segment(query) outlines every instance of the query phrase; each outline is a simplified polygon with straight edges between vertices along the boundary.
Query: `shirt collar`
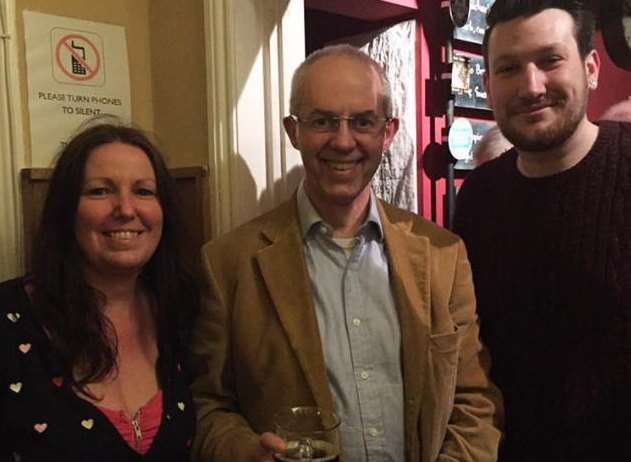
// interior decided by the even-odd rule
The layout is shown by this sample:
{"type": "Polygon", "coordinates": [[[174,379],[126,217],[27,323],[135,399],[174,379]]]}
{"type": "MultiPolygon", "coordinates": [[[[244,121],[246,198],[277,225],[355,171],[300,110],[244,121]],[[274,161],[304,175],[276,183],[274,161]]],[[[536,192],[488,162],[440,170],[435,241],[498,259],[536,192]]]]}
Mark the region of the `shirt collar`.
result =
{"type": "MultiPolygon", "coordinates": [[[[303,239],[306,239],[310,231],[316,226],[323,226],[331,228],[321,217],[313,205],[306,193],[303,179],[300,183],[297,192],[297,204],[300,224],[303,239]]],[[[371,189],[370,201],[368,214],[364,222],[357,233],[360,234],[371,228],[375,229],[376,233],[376,237],[378,241],[382,241],[383,237],[383,232],[382,225],[377,205],[377,198],[373,190],[371,189]]]]}

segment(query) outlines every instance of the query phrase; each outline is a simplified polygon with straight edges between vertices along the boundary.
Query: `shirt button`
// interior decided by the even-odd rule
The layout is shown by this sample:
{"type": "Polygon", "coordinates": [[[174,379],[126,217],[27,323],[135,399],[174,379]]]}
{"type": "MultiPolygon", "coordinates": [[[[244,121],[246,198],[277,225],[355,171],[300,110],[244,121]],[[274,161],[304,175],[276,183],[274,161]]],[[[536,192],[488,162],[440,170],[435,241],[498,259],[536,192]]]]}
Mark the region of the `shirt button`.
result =
{"type": "Polygon", "coordinates": [[[370,374],[366,371],[362,371],[360,375],[361,378],[365,380],[368,379],[369,375],[370,374]]]}
{"type": "Polygon", "coordinates": [[[370,427],[368,431],[369,435],[373,437],[376,437],[378,434],[379,433],[377,429],[373,427],[370,427]]]}
{"type": "Polygon", "coordinates": [[[361,320],[357,318],[354,318],[352,321],[353,325],[357,327],[360,326],[361,322],[361,320]]]}

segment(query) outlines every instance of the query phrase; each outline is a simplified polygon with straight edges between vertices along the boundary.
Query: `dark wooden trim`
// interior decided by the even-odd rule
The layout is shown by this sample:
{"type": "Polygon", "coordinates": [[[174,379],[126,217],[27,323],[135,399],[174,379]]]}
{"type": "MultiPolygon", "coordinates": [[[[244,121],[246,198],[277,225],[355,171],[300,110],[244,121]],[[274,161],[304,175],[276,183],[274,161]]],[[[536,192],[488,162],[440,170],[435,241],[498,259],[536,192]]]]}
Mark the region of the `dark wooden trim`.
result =
{"type": "MultiPolygon", "coordinates": [[[[183,221],[188,233],[185,244],[186,259],[195,272],[199,271],[199,247],[211,238],[211,214],[209,197],[208,168],[203,166],[193,166],[168,169],[175,180],[182,207],[181,212],[183,221]]],[[[24,241],[24,253],[26,269],[30,268],[31,262],[32,245],[36,235],[42,208],[45,200],[52,169],[48,168],[25,168],[20,171],[20,184],[22,199],[22,210],[24,241]]]]}

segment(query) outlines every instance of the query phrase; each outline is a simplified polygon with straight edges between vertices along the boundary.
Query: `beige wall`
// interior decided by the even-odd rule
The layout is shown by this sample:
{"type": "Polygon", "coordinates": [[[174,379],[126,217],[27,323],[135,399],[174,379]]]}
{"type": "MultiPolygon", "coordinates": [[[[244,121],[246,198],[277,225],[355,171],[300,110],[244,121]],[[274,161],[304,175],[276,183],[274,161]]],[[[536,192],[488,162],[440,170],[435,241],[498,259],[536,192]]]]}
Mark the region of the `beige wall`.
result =
{"type": "Polygon", "coordinates": [[[21,90],[23,112],[25,153],[24,164],[31,166],[30,129],[28,113],[27,82],[22,11],[26,10],[124,26],[126,31],[130,72],[132,119],[136,125],[155,133],[160,145],[168,155],[170,166],[208,165],[208,148],[206,106],[203,10],[203,0],[172,1],[166,0],[109,0],[101,2],[80,0],[16,0],[17,22],[20,60],[21,90]]]}
{"type": "Polygon", "coordinates": [[[208,131],[206,93],[206,68],[203,0],[151,0],[149,10],[149,24],[151,39],[151,52],[154,122],[155,131],[172,164],[177,166],[208,165],[208,131]]]}

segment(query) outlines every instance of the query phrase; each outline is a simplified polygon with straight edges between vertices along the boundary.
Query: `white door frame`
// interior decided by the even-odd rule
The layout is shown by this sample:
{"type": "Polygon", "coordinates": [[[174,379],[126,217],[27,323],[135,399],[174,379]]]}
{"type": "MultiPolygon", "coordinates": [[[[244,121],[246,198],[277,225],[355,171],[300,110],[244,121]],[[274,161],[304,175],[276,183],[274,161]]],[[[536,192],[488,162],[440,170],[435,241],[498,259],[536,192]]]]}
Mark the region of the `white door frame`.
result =
{"type": "Polygon", "coordinates": [[[19,180],[19,171],[24,165],[24,150],[22,120],[22,109],[16,28],[16,0],[0,0],[0,281],[20,275],[24,271],[23,244],[23,234],[19,180]]]}
{"type": "Polygon", "coordinates": [[[288,114],[290,82],[294,70],[304,59],[304,0],[204,0],[205,14],[207,94],[209,144],[208,160],[209,164],[211,227],[213,238],[224,233],[279,204],[293,192],[301,176],[300,157],[288,141],[283,131],[282,117],[288,114]]]}

